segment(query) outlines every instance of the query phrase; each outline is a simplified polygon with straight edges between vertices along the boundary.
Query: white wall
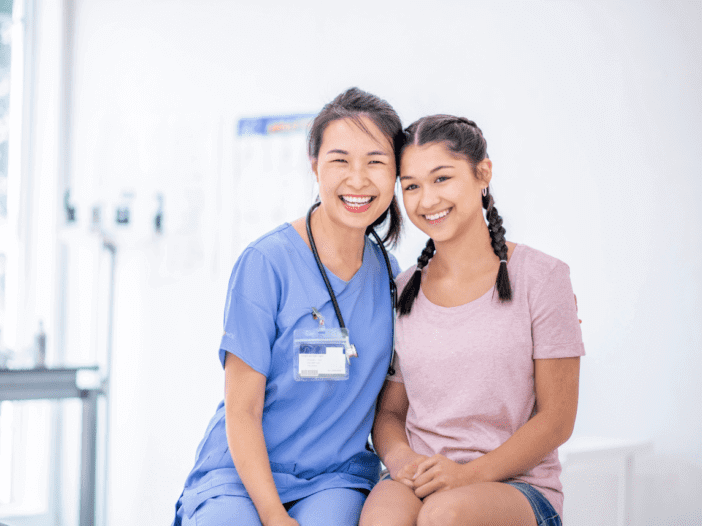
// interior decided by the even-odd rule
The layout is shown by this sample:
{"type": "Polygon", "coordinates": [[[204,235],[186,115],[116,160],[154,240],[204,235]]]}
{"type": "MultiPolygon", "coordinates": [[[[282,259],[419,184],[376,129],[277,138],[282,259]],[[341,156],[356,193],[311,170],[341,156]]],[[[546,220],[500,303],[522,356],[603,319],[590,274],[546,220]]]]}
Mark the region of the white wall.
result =
{"type": "MultiPolygon", "coordinates": [[[[407,123],[427,113],[457,113],[475,119],[484,131],[495,167],[494,192],[511,240],[527,243],[568,262],[579,303],[587,354],[582,363],[580,410],[575,434],[652,439],[656,453],[643,461],[637,500],[639,524],[691,524],[702,519],[699,497],[702,490],[702,388],[697,380],[702,373],[701,243],[702,153],[702,6],[699,1],[634,3],[573,1],[385,3],[266,2],[257,7],[243,2],[168,0],[132,1],[76,0],[71,179],[86,204],[92,195],[112,196],[129,187],[146,196],[160,189],[182,198],[191,183],[201,182],[200,227],[177,236],[124,242],[118,254],[108,491],[110,524],[167,524],[207,422],[222,395],[223,380],[217,353],[226,283],[238,244],[230,239],[231,224],[234,124],[240,116],[315,111],[344,88],[356,85],[389,99],[407,123]],[[209,212],[221,188],[224,206],[219,218],[209,212]],[[200,254],[185,262],[177,243],[200,254]],[[203,180],[192,179],[201,169],[203,180]]],[[[422,240],[414,231],[398,251],[403,267],[411,263],[422,240]]]]}

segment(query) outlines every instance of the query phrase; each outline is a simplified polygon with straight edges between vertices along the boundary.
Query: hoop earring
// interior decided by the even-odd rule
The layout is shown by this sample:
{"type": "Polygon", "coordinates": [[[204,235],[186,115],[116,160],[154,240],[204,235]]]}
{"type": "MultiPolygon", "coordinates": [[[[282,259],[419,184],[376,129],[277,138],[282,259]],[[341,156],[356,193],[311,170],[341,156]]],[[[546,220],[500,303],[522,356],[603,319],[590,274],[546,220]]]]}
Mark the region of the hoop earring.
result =
{"type": "Polygon", "coordinates": [[[482,189],[482,196],[485,197],[487,196],[488,191],[487,187],[486,187],[482,189]]]}

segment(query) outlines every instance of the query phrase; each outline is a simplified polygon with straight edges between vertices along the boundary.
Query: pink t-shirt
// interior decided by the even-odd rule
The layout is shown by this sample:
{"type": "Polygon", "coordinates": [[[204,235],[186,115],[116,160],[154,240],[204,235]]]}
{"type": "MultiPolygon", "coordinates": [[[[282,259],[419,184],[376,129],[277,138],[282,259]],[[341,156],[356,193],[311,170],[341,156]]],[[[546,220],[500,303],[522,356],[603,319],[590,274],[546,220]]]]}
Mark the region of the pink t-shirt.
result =
{"type": "MultiPolygon", "coordinates": [[[[456,462],[466,463],[498,447],[508,439],[532,416],[535,406],[534,375],[534,359],[562,358],[585,355],[567,264],[525,245],[517,245],[507,265],[514,297],[510,303],[500,303],[494,287],[478,299],[457,307],[443,307],[433,304],[420,292],[410,314],[398,319],[395,366],[396,374],[387,379],[404,383],[409,401],[406,426],[410,447],[417,453],[429,456],[439,453],[456,462]]],[[[540,490],[561,516],[563,503],[562,487],[559,478],[561,470],[556,449],[531,470],[510,480],[528,483],[540,490]]],[[[414,271],[412,267],[397,277],[398,290],[402,290],[414,271]]]]}

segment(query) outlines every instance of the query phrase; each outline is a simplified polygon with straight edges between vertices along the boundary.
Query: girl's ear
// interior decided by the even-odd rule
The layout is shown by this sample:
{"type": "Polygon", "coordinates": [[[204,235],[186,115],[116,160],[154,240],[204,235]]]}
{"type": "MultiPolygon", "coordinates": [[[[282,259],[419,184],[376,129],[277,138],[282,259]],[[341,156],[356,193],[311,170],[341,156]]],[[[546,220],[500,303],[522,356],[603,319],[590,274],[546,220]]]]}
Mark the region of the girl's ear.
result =
{"type": "Polygon", "coordinates": [[[492,176],[492,163],[489,158],[485,158],[477,164],[476,169],[476,173],[479,179],[487,185],[490,183],[492,176]]]}

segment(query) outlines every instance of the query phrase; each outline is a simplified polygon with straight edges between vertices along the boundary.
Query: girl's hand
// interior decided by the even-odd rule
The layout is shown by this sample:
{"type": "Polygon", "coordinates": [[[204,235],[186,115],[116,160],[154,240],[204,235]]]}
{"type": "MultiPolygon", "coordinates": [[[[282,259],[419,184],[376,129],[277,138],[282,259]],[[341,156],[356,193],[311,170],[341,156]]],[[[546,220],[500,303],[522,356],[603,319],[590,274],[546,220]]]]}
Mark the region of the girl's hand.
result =
{"type": "Polygon", "coordinates": [[[402,483],[413,489],[415,488],[412,478],[421,463],[428,459],[429,457],[412,452],[412,455],[395,475],[391,472],[392,479],[402,483]]]}
{"type": "Polygon", "coordinates": [[[465,486],[477,481],[472,474],[468,464],[460,464],[450,460],[444,456],[437,454],[420,463],[415,473],[412,478],[414,484],[415,494],[418,498],[423,499],[433,493],[465,486]]]}

